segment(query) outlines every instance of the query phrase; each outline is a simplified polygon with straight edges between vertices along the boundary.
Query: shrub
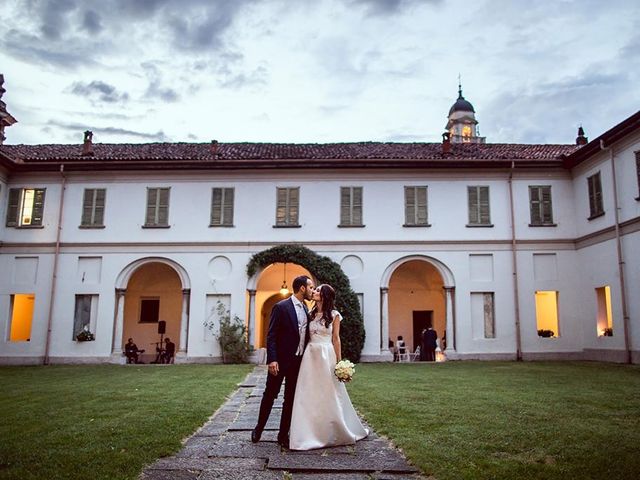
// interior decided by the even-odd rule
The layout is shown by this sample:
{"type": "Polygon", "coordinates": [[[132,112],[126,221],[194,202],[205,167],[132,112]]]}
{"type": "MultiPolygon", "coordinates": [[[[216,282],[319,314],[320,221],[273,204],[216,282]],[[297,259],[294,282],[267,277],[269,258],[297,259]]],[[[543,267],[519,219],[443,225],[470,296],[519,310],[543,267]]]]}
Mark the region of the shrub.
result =
{"type": "Polygon", "coordinates": [[[551,330],[541,329],[537,330],[538,336],[546,338],[554,337],[555,333],[551,330]]]}
{"type": "Polygon", "coordinates": [[[351,288],[350,283],[340,266],[328,257],[319,255],[311,250],[299,244],[279,245],[256,254],[252,257],[247,266],[247,273],[250,278],[261,269],[273,263],[295,263],[307,269],[315,278],[319,284],[326,283],[331,285],[336,291],[336,298],[335,302],[336,308],[343,316],[340,329],[343,357],[355,362],[359,361],[361,351],[364,345],[365,333],[363,321],[357,296],[351,288]]]}
{"type": "Polygon", "coordinates": [[[251,348],[248,343],[247,336],[247,331],[243,321],[235,314],[232,320],[230,313],[222,302],[218,301],[216,309],[220,326],[217,330],[215,321],[208,322],[204,322],[205,327],[212,331],[218,340],[221,348],[223,363],[247,363],[251,348]]]}

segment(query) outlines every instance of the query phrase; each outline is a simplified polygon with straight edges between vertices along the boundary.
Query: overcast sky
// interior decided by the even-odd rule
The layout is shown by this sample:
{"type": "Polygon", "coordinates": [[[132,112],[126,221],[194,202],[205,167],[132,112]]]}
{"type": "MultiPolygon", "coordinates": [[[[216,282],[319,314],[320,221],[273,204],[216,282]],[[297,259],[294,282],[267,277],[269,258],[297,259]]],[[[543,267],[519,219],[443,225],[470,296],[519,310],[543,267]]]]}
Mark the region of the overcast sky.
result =
{"type": "Polygon", "coordinates": [[[81,143],[83,130],[93,130],[95,142],[125,142],[186,141],[257,142],[440,141],[449,109],[456,99],[460,73],[464,97],[474,105],[481,135],[493,143],[573,143],[580,123],[592,139],[640,109],[640,2],[636,0],[537,0],[533,1],[393,0],[2,0],[0,4],[0,73],[4,73],[7,109],[20,121],[6,130],[7,143],[81,143]]]}

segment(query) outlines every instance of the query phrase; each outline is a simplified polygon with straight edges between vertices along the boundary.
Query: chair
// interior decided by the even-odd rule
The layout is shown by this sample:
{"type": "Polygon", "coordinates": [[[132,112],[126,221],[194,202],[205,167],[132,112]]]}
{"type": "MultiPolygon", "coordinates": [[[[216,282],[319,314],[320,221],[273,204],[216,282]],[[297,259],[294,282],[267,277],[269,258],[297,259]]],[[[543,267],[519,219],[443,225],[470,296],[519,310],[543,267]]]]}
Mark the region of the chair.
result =
{"type": "Polygon", "coordinates": [[[410,357],[409,361],[415,361],[420,360],[420,355],[421,347],[419,346],[417,346],[415,351],[414,353],[410,353],[408,354],[410,357]]]}
{"type": "Polygon", "coordinates": [[[409,354],[408,350],[405,345],[403,340],[398,340],[397,345],[397,361],[400,362],[408,362],[409,360],[409,354]]]}

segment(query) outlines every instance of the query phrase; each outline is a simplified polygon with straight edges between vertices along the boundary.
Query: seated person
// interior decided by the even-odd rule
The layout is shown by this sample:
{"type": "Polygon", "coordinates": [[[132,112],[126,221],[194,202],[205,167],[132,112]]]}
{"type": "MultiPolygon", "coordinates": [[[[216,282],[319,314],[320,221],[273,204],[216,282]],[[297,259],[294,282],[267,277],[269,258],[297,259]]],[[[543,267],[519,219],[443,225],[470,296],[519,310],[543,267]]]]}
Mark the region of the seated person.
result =
{"type": "Polygon", "coordinates": [[[125,346],[125,352],[127,363],[139,363],[138,356],[139,353],[144,353],[145,350],[139,350],[136,344],[134,343],[132,338],[129,338],[127,343],[125,346]]]}
{"type": "Polygon", "coordinates": [[[174,363],[175,348],[175,344],[167,337],[164,341],[165,341],[165,346],[164,350],[161,355],[161,363],[174,363]]]}

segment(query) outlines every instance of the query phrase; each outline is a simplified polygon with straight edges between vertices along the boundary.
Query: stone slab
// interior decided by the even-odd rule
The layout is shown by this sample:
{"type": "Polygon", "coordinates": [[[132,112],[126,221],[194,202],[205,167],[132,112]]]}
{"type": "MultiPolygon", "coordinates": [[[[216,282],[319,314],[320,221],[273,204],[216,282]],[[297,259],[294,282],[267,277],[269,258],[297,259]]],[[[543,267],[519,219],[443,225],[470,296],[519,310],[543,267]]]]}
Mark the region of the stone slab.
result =
{"type": "Polygon", "coordinates": [[[246,469],[261,470],[265,468],[266,463],[264,459],[257,458],[253,459],[245,458],[195,458],[173,457],[165,457],[154,462],[147,470],[196,470],[200,471],[221,469],[226,470],[234,470],[237,472],[246,469]]]}
{"type": "Polygon", "coordinates": [[[202,475],[197,480],[282,480],[284,477],[283,472],[265,470],[267,471],[250,471],[243,469],[239,471],[214,470],[203,472],[202,475]]]}
{"type": "Polygon", "coordinates": [[[193,457],[202,458],[207,457],[208,452],[215,443],[215,439],[220,437],[200,436],[192,436],[185,442],[184,446],[176,455],[176,457],[193,457]]]}
{"type": "Polygon", "coordinates": [[[140,480],[197,480],[200,476],[201,472],[199,471],[182,470],[178,471],[156,470],[148,470],[150,471],[145,471],[137,478],[140,480]]]}
{"type": "Polygon", "coordinates": [[[369,474],[359,473],[348,473],[344,474],[338,473],[292,473],[292,480],[371,480],[371,476],[369,474]]]}
{"type": "Polygon", "coordinates": [[[283,454],[270,456],[268,459],[267,468],[291,471],[316,472],[383,472],[414,473],[418,470],[408,464],[404,458],[397,453],[383,451],[373,455],[328,455],[324,456],[311,454],[295,455],[283,454]]]}
{"type": "Polygon", "coordinates": [[[271,456],[279,454],[281,448],[277,443],[271,442],[263,442],[253,443],[246,437],[240,440],[229,439],[222,437],[216,445],[208,449],[207,454],[210,458],[215,457],[250,458],[259,458],[266,459],[271,456]]]}

